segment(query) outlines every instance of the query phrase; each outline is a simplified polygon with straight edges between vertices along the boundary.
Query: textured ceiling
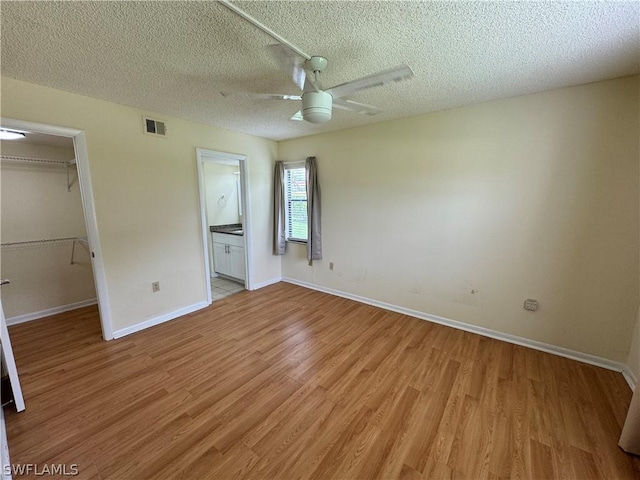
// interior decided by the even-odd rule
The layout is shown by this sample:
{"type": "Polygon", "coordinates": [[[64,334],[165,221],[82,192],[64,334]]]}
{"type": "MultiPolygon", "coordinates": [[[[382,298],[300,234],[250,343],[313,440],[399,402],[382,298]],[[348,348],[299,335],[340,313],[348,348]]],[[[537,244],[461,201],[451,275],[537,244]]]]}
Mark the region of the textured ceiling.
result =
{"type": "Polygon", "coordinates": [[[332,121],[321,126],[287,120],[301,107],[296,102],[224,98],[219,91],[243,91],[297,94],[297,88],[264,47],[275,41],[216,2],[15,2],[3,0],[0,4],[2,21],[1,68],[2,75],[164,114],[278,140],[331,131],[495,99],[640,73],[640,2],[409,2],[281,1],[235,3],[308,54],[327,56],[330,65],[321,79],[326,88],[406,62],[417,75],[410,81],[361,92],[348,98],[382,107],[385,112],[372,118],[334,109],[332,121]]]}

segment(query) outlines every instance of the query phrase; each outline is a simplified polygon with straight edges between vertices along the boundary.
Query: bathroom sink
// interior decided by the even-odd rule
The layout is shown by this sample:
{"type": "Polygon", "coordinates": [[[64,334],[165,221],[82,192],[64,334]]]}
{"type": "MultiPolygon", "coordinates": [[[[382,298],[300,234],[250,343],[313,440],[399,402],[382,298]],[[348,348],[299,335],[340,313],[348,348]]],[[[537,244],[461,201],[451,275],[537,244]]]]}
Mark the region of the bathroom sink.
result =
{"type": "Polygon", "coordinates": [[[209,227],[210,232],[215,233],[228,234],[242,236],[244,235],[244,231],[241,224],[229,224],[225,225],[213,225],[209,227]]]}

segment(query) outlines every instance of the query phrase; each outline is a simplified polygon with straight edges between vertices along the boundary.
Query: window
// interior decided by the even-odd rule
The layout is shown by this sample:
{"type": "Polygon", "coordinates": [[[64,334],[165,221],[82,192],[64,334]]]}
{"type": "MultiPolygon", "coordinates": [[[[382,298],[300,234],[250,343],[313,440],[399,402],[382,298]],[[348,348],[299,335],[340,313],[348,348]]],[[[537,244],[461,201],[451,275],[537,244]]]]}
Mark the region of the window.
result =
{"type": "Polygon", "coordinates": [[[286,240],[306,242],[308,238],[307,203],[306,178],[306,172],[304,166],[300,167],[293,167],[285,168],[285,198],[286,220],[286,240]]]}

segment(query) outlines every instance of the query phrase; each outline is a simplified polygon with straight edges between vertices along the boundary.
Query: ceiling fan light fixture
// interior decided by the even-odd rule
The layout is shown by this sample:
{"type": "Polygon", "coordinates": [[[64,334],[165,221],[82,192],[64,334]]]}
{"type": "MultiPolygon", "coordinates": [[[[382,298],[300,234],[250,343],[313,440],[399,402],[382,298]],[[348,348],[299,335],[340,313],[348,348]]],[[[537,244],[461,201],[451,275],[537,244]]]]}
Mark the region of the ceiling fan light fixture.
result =
{"type": "Polygon", "coordinates": [[[329,93],[322,91],[315,92],[307,92],[302,95],[302,114],[305,121],[312,123],[325,123],[331,119],[332,105],[333,98],[329,93]]]}
{"type": "Polygon", "coordinates": [[[25,137],[25,133],[4,129],[0,129],[0,140],[14,140],[21,139],[25,137]]]}

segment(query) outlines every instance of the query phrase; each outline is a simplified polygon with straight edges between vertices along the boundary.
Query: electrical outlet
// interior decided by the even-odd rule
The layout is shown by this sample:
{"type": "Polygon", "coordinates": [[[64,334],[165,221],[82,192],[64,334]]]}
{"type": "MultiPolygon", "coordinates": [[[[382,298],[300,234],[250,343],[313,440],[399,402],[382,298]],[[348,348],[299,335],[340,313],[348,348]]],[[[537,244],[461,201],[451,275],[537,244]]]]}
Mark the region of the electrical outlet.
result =
{"type": "Polygon", "coordinates": [[[538,301],[534,299],[526,299],[524,302],[524,309],[527,310],[532,311],[536,311],[538,308],[538,301]]]}
{"type": "Polygon", "coordinates": [[[160,283],[158,282],[152,282],[152,292],[159,292],[160,290],[160,283]]]}
{"type": "Polygon", "coordinates": [[[334,264],[335,263],[331,262],[329,264],[329,270],[334,270],[334,264]]]}

